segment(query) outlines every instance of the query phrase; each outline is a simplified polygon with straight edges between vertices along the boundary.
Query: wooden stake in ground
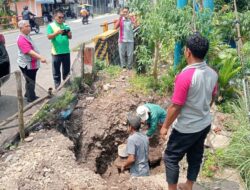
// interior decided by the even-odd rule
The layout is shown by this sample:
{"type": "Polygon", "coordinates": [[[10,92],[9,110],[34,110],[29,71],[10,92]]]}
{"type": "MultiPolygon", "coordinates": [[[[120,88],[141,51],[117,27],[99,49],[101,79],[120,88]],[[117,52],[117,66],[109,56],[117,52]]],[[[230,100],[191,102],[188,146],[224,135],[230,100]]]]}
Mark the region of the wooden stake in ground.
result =
{"type": "Polygon", "coordinates": [[[85,78],[84,77],[84,56],[85,44],[84,42],[81,46],[80,50],[81,60],[81,79],[85,78]]]}
{"type": "Polygon", "coordinates": [[[23,101],[22,88],[21,77],[21,73],[20,71],[16,71],[15,73],[16,81],[17,91],[18,107],[18,114],[19,126],[19,130],[21,141],[24,141],[25,137],[24,126],[23,109],[23,101]]]}

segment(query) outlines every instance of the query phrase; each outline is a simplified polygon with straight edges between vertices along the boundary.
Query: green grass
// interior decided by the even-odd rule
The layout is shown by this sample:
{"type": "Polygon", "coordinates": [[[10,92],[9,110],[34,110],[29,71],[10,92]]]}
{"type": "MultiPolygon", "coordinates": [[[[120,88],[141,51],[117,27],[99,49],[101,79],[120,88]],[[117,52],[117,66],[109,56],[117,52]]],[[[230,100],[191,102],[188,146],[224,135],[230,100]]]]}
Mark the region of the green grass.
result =
{"type": "Polygon", "coordinates": [[[159,95],[161,96],[165,96],[170,93],[171,93],[173,88],[174,76],[166,75],[161,76],[156,82],[152,76],[144,75],[134,75],[130,80],[131,87],[130,91],[135,92],[141,93],[145,95],[155,92],[159,95]]]}
{"type": "Polygon", "coordinates": [[[110,78],[114,78],[118,77],[121,73],[122,72],[122,68],[119,66],[113,65],[111,65],[105,68],[104,69],[103,71],[108,74],[110,78]]]}
{"type": "Polygon", "coordinates": [[[220,164],[219,160],[221,159],[223,152],[221,149],[219,149],[214,152],[214,153],[208,150],[205,150],[204,157],[204,163],[202,167],[202,175],[208,177],[213,177],[218,169],[220,168],[220,164]]]}
{"type": "Polygon", "coordinates": [[[147,95],[153,92],[153,87],[152,89],[153,84],[153,80],[154,80],[152,76],[142,75],[135,75],[129,80],[131,87],[130,91],[145,94],[143,95],[147,95]]]}
{"type": "Polygon", "coordinates": [[[241,98],[238,102],[234,103],[232,103],[232,108],[233,112],[234,120],[233,122],[226,127],[228,127],[233,131],[232,138],[230,144],[224,151],[222,157],[222,162],[224,165],[236,168],[239,170],[242,177],[246,184],[247,188],[250,188],[250,125],[249,118],[247,115],[248,111],[246,109],[245,103],[241,98]]]}
{"type": "Polygon", "coordinates": [[[57,111],[60,111],[64,109],[76,98],[75,94],[71,91],[70,90],[66,90],[64,94],[57,99],[54,103],[50,104],[45,104],[35,116],[32,120],[31,123],[35,123],[39,121],[42,121],[52,119],[55,115],[57,111]]]}

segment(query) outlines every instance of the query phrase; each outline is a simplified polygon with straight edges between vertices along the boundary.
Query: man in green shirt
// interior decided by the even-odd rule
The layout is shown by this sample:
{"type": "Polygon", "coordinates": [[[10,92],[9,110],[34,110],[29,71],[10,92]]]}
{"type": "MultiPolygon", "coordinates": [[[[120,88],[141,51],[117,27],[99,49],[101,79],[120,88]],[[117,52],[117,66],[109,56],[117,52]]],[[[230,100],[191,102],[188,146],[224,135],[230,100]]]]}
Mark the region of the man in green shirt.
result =
{"type": "Polygon", "coordinates": [[[141,118],[142,122],[147,124],[149,128],[146,134],[149,138],[150,137],[154,134],[157,129],[158,126],[162,126],[162,125],[164,122],[167,114],[165,110],[158,105],[149,103],[148,103],[138,107],[136,111],[138,116],[141,118]]]}
{"type": "Polygon", "coordinates": [[[70,58],[69,39],[73,38],[72,37],[72,34],[70,30],[70,27],[64,23],[64,15],[62,11],[60,10],[56,10],[54,14],[54,22],[47,26],[47,36],[49,40],[51,40],[52,45],[52,49],[51,53],[52,55],[52,68],[55,87],[56,88],[58,88],[61,82],[61,63],[62,65],[62,76],[64,81],[67,77],[70,71],[70,58]]]}

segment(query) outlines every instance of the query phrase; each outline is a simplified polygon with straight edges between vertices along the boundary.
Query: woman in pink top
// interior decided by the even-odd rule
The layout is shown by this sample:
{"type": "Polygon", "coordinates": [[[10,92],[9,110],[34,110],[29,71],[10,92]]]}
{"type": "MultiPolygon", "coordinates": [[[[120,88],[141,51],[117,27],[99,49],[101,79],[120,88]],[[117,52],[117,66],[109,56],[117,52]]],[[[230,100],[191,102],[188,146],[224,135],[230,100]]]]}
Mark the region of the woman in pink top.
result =
{"type": "Polygon", "coordinates": [[[40,66],[40,60],[42,63],[46,63],[46,59],[42,56],[39,53],[34,43],[29,35],[29,34],[31,30],[29,22],[30,21],[22,20],[18,23],[19,30],[20,28],[20,33],[18,37],[17,43],[18,47],[18,55],[17,62],[24,76],[26,81],[25,88],[26,91],[24,96],[26,97],[28,102],[32,102],[38,98],[35,93],[35,89],[36,73],[40,66]]]}

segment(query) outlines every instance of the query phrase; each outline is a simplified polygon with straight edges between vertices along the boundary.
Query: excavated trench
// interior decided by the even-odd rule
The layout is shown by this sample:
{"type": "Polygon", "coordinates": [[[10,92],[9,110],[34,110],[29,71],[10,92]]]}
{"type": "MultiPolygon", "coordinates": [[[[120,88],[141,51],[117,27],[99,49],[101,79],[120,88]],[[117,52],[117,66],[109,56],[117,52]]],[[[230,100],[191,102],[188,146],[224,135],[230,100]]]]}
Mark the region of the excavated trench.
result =
{"type": "MultiPolygon", "coordinates": [[[[89,140],[91,141],[84,141],[84,138],[88,138],[88,136],[83,130],[83,126],[81,122],[77,123],[77,119],[79,119],[79,115],[83,110],[75,110],[74,113],[69,121],[63,121],[59,127],[56,129],[67,137],[74,143],[74,147],[71,147],[71,150],[75,153],[76,161],[85,163],[86,165],[90,164],[92,166],[91,169],[102,176],[106,179],[111,178],[118,175],[118,170],[114,164],[113,164],[115,160],[118,156],[117,150],[119,145],[125,143],[128,137],[127,131],[126,130],[126,126],[124,126],[124,130],[120,129],[114,129],[114,126],[109,127],[110,131],[105,131],[106,135],[102,137],[94,137],[89,140]],[[93,159],[85,160],[83,161],[82,158],[88,157],[90,154],[93,159]],[[111,170],[117,170],[117,172],[113,172],[106,175],[106,172],[111,170]]],[[[152,160],[149,164],[152,171],[156,167],[160,166],[161,160],[159,156],[156,158],[152,158],[156,155],[151,151],[150,151],[152,160]]],[[[153,150],[159,148],[159,142],[157,136],[155,138],[151,139],[150,144],[150,150],[153,150]]]]}

